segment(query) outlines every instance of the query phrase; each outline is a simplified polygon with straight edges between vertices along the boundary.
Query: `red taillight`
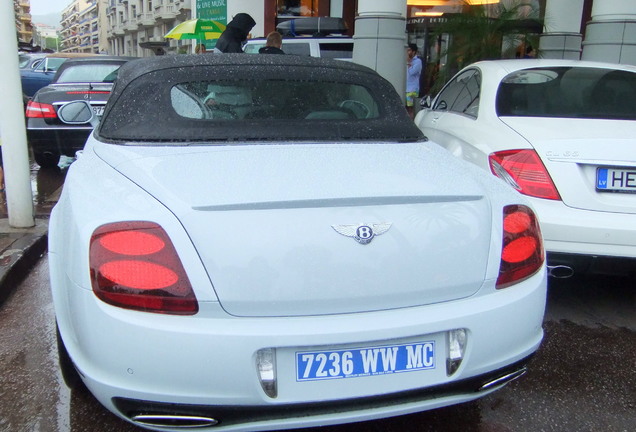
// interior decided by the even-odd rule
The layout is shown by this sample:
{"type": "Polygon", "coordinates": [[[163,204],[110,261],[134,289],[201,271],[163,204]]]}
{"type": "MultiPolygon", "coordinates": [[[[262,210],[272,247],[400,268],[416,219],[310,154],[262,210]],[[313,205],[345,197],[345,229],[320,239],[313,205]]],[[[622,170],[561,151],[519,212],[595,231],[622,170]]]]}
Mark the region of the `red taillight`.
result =
{"type": "Polygon", "coordinates": [[[523,194],[535,197],[556,200],[560,200],[560,196],[544,165],[535,151],[526,149],[524,150],[511,150],[498,152],[490,154],[489,159],[491,171],[497,176],[505,180],[523,194]]]}
{"type": "Polygon", "coordinates": [[[90,240],[90,270],[92,286],[95,295],[103,301],[118,307],[149,312],[183,315],[192,315],[198,313],[198,303],[191,285],[174,247],[165,231],[158,225],[152,222],[132,221],[104,225],[95,230],[90,240]]]}
{"type": "Polygon", "coordinates": [[[497,280],[496,288],[501,289],[523,280],[535,274],[542,266],[544,262],[544,253],[542,239],[538,221],[532,210],[526,206],[520,205],[509,205],[504,208],[503,221],[503,241],[499,276],[497,280]]]}
{"type": "Polygon", "coordinates": [[[26,118],[57,118],[57,115],[53,105],[30,101],[29,101],[26,108],[26,118]]]}

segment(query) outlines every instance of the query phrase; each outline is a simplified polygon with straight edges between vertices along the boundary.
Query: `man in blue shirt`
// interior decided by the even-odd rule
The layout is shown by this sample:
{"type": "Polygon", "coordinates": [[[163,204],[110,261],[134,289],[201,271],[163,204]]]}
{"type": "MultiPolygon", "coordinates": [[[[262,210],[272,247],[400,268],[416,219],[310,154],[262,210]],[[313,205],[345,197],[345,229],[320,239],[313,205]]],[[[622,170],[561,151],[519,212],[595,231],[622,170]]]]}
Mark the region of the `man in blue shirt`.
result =
{"type": "Polygon", "coordinates": [[[407,68],[406,91],[406,108],[411,118],[414,118],[414,108],[415,98],[419,97],[420,81],[420,77],[422,70],[422,61],[417,55],[417,44],[408,44],[407,49],[407,68]]]}

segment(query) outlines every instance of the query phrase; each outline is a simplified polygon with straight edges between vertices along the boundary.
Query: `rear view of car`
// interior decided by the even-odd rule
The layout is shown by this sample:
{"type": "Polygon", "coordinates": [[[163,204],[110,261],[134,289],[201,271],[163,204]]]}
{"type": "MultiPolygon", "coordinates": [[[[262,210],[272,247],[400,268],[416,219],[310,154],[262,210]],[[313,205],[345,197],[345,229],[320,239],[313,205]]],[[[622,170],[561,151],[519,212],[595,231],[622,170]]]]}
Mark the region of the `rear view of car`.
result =
{"type": "Polygon", "coordinates": [[[49,85],[38,90],[26,106],[27,128],[27,138],[36,162],[42,167],[52,167],[57,165],[61,155],[73,157],[77,151],[82,149],[86,140],[93,128],[89,125],[70,125],[62,123],[57,116],[57,110],[64,104],[74,100],[85,100],[91,103],[95,116],[101,116],[120,66],[131,58],[117,57],[96,56],[76,59],[65,59],[49,85]]]}
{"type": "Polygon", "coordinates": [[[543,59],[539,60],[509,60],[482,62],[469,66],[448,83],[433,102],[432,109],[422,111],[415,120],[426,135],[458,157],[477,165],[505,181],[521,193],[529,197],[538,213],[546,243],[548,258],[554,276],[567,277],[578,271],[586,271],[634,274],[636,267],[636,163],[633,150],[636,145],[636,108],[630,101],[636,96],[636,67],[625,65],[543,59]]]}
{"type": "MultiPolygon", "coordinates": [[[[125,64],[99,125],[88,139],[82,156],[70,168],[49,225],[50,270],[63,374],[71,384],[80,379],[107,409],[132,423],[155,430],[176,430],[185,426],[237,431],[273,430],[351,422],[399,415],[472,400],[498,389],[521,375],[541,342],[546,284],[543,246],[537,218],[524,198],[490,175],[457,160],[426,139],[408,117],[392,85],[370,69],[346,62],[289,56],[221,55],[155,57],[125,64]]],[[[77,101],[59,108],[62,120],[89,122],[93,116],[89,102],[77,101]]]]}

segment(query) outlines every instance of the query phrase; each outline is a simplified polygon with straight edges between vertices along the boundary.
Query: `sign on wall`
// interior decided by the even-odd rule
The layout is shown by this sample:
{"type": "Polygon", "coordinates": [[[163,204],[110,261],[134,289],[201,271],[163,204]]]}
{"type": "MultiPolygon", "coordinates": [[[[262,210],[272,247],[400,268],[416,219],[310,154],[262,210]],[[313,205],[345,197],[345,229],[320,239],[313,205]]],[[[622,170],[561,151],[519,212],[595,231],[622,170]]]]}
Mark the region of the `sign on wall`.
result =
{"type": "MultiPolygon", "coordinates": [[[[196,16],[197,18],[214,20],[227,25],[227,0],[196,0],[196,16]]],[[[205,43],[207,49],[212,49],[216,44],[216,40],[207,40],[205,43]]]]}

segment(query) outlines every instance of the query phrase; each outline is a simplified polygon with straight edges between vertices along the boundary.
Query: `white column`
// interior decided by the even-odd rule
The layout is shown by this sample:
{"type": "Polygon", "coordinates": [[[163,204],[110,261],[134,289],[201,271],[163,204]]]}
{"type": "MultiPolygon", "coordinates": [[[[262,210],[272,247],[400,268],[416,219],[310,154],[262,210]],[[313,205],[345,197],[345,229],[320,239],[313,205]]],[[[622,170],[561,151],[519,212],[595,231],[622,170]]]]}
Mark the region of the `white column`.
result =
{"type": "Polygon", "coordinates": [[[546,6],[544,25],[544,32],[540,38],[539,54],[543,58],[580,59],[581,51],[582,34],[580,32],[584,0],[548,0],[546,6]]]}
{"type": "Polygon", "coordinates": [[[21,228],[27,228],[35,225],[33,202],[30,180],[30,169],[26,137],[23,103],[17,53],[16,54],[17,42],[13,2],[4,1],[0,3],[0,55],[3,66],[3,75],[0,81],[0,92],[2,99],[0,106],[0,133],[2,141],[2,151],[9,219],[9,223],[12,227],[21,228]]]}
{"type": "Polygon", "coordinates": [[[405,99],[406,77],[406,23],[407,1],[403,0],[388,1],[384,0],[359,0],[355,27],[353,57],[353,62],[364,65],[373,69],[393,84],[398,94],[405,99]]]}
{"type": "Polygon", "coordinates": [[[636,65],[636,1],[630,0],[594,0],[592,8],[592,19],[586,26],[586,37],[583,43],[583,53],[582,58],[586,60],[603,61],[616,63],[636,65]]]}

